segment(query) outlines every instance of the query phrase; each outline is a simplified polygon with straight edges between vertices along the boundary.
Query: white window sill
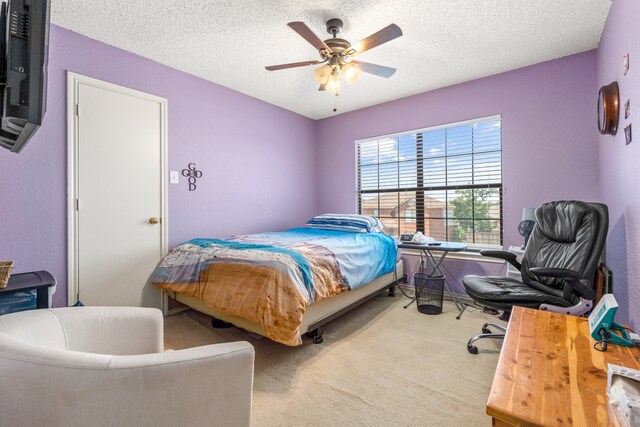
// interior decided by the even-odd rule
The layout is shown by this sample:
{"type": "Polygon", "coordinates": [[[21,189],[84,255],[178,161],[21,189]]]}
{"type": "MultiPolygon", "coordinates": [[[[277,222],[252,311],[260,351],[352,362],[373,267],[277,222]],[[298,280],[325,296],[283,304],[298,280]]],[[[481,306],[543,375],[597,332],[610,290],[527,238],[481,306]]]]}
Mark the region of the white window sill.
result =
{"type": "MultiPolygon", "coordinates": [[[[495,258],[486,257],[477,252],[471,252],[462,251],[458,252],[449,252],[446,257],[447,260],[461,260],[477,262],[482,262],[491,263],[502,264],[506,261],[495,258]]],[[[402,249],[402,255],[416,256],[420,256],[421,251],[413,249],[402,249]]],[[[433,251],[434,256],[438,258],[440,252],[437,251],[433,251]]]]}

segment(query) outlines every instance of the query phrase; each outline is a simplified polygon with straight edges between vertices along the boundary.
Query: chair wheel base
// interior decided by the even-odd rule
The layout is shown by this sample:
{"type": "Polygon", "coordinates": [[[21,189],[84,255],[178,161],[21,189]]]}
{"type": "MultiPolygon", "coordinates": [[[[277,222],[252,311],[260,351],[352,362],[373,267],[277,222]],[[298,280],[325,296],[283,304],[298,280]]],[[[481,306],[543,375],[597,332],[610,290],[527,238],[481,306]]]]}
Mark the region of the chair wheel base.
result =
{"type": "Polygon", "coordinates": [[[467,345],[467,349],[469,353],[474,354],[478,354],[478,350],[477,346],[473,345],[467,345]]]}

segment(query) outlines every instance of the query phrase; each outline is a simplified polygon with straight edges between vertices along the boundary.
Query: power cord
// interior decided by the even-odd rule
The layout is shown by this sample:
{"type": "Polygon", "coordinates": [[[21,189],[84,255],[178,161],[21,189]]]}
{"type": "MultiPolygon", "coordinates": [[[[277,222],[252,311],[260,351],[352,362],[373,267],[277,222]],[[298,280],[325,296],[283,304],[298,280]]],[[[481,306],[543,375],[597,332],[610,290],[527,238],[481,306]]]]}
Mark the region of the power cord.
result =
{"type": "Polygon", "coordinates": [[[400,291],[406,298],[411,299],[415,297],[411,295],[409,295],[406,291],[405,293],[405,288],[408,288],[413,287],[416,285],[411,285],[409,284],[409,280],[408,276],[407,279],[406,283],[400,284],[400,282],[397,277],[397,271],[394,271],[395,275],[396,286],[400,291]]]}
{"type": "Polygon", "coordinates": [[[594,349],[601,352],[606,352],[607,350],[607,345],[608,341],[606,340],[599,340],[601,341],[596,341],[593,346],[594,349]],[[599,349],[598,346],[600,343],[601,347],[599,349]]]}
{"type": "MultiPolygon", "coordinates": [[[[601,328],[598,334],[601,338],[601,340],[595,342],[593,346],[594,349],[601,352],[606,352],[610,342],[611,332],[603,328],[601,328]],[[600,345],[600,348],[597,346],[600,345]]],[[[630,328],[622,326],[622,328],[630,332],[629,337],[631,340],[634,347],[640,347],[640,336],[637,334],[630,328]]]]}
{"type": "Polygon", "coordinates": [[[507,266],[507,263],[504,263],[500,270],[498,274],[499,276],[503,276],[502,275],[505,270],[507,266]]]}
{"type": "Polygon", "coordinates": [[[610,336],[610,332],[603,328],[600,328],[598,334],[601,338],[601,340],[594,343],[593,348],[598,351],[602,352],[606,352],[610,336]],[[598,348],[598,344],[600,344],[600,348],[598,348]]]}

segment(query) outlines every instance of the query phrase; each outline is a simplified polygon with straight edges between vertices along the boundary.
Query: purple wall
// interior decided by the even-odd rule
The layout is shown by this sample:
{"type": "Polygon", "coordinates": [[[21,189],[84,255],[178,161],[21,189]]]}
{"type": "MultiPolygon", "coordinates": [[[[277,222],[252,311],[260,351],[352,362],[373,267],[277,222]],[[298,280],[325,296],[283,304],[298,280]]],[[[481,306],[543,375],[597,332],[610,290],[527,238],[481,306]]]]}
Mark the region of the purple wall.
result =
{"type": "MultiPolygon", "coordinates": [[[[631,16],[639,16],[640,6],[631,0],[614,1],[599,49],[493,76],[317,121],[311,120],[231,90],[52,25],[51,34],[48,109],[43,127],[20,155],[0,151],[0,259],[14,259],[17,272],[46,268],[58,278],[59,286],[54,301],[56,305],[66,305],[66,70],[75,72],[161,96],[169,99],[169,169],[180,170],[193,160],[204,173],[196,192],[188,192],[184,183],[169,186],[170,246],[196,236],[217,236],[297,226],[318,212],[355,212],[355,140],[368,137],[497,114],[503,116],[504,247],[523,241],[516,231],[522,209],[554,199],[604,200],[612,211],[607,263],[614,269],[616,293],[621,304],[621,320],[626,321],[630,306],[640,306],[640,246],[637,239],[640,208],[636,189],[640,182],[638,142],[625,147],[622,126],[634,120],[622,121],[618,136],[596,136],[594,103],[597,87],[616,79],[620,83],[622,101],[640,93],[640,74],[634,65],[640,56],[637,44],[639,29],[631,16]],[[622,54],[631,52],[631,70],[627,76],[622,76],[622,54]]],[[[451,260],[445,266],[457,280],[466,274],[497,274],[501,265],[451,260]]],[[[416,257],[407,257],[410,274],[417,269],[416,257]]],[[[638,105],[632,104],[632,116],[640,127],[638,105]]],[[[629,314],[634,325],[640,324],[638,309],[629,314]]]]}
{"type": "Polygon", "coordinates": [[[607,262],[614,272],[614,293],[620,306],[619,313],[621,322],[629,320],[633,327],[640,328],[640,140],[640,44],[640,3],[636,0],[615,0],[612,5],[597,52],[597,84],[589,95],[593,104],[596,98],[598,88],[613,81],[617,81],[620,89],[621,113],[617,136],[599,135],[600,183],[600,194],[604,202],[608,204],[610,216],[610,230],[608,240],[607,262]],[[633,122],[634,141],[629,145],[625,145],[624,127],[633,122]],[[630,53],[630,69],[625,77],[623,71],[623,55],[630,53]],[[624,102],[631,99],[631,118],[624,120],[624,102]]]}
{"type": "Polygon", "coordinates": [[[168,98],[169,170],[181,170],[193,161],[204,174],[196,192],[189,192],[182,177],[180,185],[169,185],[169,246],[197,236],[225,236],[230,234],[283,229],[301,224],[316,213],[314,142],[314,124],[312,120],[231,90],[52,25],[50,37],[49,79],[47,113],[42,127],[19,156],[2,149],[0,156],[0,258],[16,261],[15,273],[45,268],[57,277],[59,285],[53,301],[56,306],[67,304],[66,185],[66,128],[67,70],[168,98]]]}
{"type": "MultiPolygon", "coordinates": [[[[521,244],[523,239],[517,231],[523,207],[535,207],[546,201],[561,199],[598,200],[598,148],[594,124],[595,50],[584,53],[417,95],[322,120],[317,123],[318,192],[318,209],[323,212],[354,212],[356,207],[355,158],[355,140],[370,137],[498,114],[502,115],[503,125],[504,246],[521,244]]],[[[471,270],[479,274],[496,273],[499,265],[485,263],[471,263],[463,268],[454,266],[463,262],[451,261],[446,265],[458,279],[471,270]]],[[[409,260],[411,271],[415,271],[416,259],[409,260]]]]}

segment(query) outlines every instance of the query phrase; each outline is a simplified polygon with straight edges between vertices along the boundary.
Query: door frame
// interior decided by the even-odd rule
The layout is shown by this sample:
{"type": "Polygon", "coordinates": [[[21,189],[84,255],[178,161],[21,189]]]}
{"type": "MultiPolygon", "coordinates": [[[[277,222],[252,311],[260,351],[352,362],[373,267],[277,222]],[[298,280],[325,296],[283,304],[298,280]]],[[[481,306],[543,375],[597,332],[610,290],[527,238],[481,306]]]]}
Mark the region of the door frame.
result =
{"type": "MultiPolygon", "coordinates": [[[[67,241],[68,245],[67,250],[67,298],[69,307],[78,301],[79,284],[78,279],[78,237],[78,212],[77,208],[78,186],[78,151],[79,147],[77,106],[78,101],[79,85],[83,84],[159,103],[161,112],[160,123],[160,167],[161,223],[161,256],[164,257],[168,252],[168,197],[167,172],[168,168],[167,155],[167,137],[168,133],[167,122],[167,99],[136,90],[75,73],[67,70],[67,241]]],[[[168,300],[166,294],[162,292],[161,305],[162,311],[166,316],[168,308],[168,300]]]]}

